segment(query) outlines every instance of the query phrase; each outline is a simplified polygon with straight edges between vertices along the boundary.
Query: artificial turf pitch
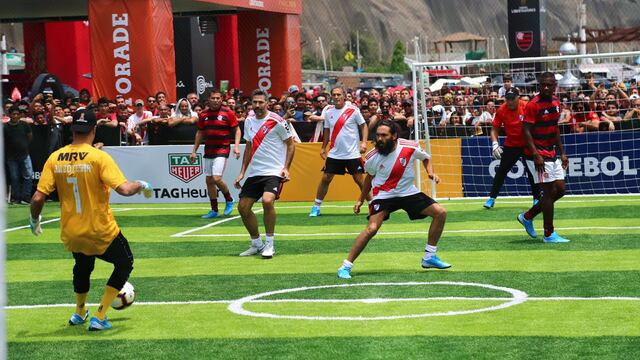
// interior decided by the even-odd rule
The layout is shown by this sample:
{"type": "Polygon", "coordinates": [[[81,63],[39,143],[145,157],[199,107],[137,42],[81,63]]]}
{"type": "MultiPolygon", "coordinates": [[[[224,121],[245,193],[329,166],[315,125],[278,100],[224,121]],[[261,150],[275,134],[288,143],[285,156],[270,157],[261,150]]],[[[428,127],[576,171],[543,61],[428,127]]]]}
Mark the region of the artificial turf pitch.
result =
{"type": "MultiPolygon", "coordinates": [[[[403,212],[393,214],[357,261],[349,281],[337,279],[336,271],[350,248],[355,235],[365,227],[366,217],[351,214],[351,203],[327,203],[320,218],[307,217],[311,203],[279,203],[275,257],[270,260],[237,257],[250,243],[236,211],[228,218],[205,220],[199,217],[207,211],[206,205],[116,205],[114,214],[135,255],[135,265],[130,281],[137,288],[137,303],[125,310],[108,312],[114,329],[90,334],[84,326],[68,327],[74,299],[71,281],[73,261],[59,240],[59,221],[43,224],[44,234],[35,239],[28,229],[6,231],[7,336],[10,359],[75,359],[108,358],[118,359],[197,358],[446,358],[529,359],[640,358],[640,196],[566,197],[557,203],[555,227],[560,234],[572,240],[569,244],[546,244],[528,237],[514,217],[529,205],[529,199],[499,199],[494,210],[482,209],[482,200],[441,201],[448,211],[447,225],[437,251],[440,257],[454,266],[444,271],[420,269],[420,261],[426,240],[427,220],[410,222],[403,212]],[[230,303],[241,298],[277,290],[361,283],[371,283],[366,286],[318,288],[274,294],[241,304],[244,315],[229,310],[230,303]],[[526,298],[510,307],[499,308],[516,297],[508,289],[526,294],[526,298]],[[45,304],[58,306],[20,307],[45,304]],[[374,317],[386,320],[365,320],[374,317]]],[[[97,260],[88,302],[97,303],[111,270],[109,265],[97,260]]],[[[28,207],[9,206],[6,229],[26,225],[28,207]]],[[[57,203],[47,203],[42,220],[54,219],[60,214],[57,203]]],[[[536,219],[536,227],[541,234],[542,216],[536,219]]]]}

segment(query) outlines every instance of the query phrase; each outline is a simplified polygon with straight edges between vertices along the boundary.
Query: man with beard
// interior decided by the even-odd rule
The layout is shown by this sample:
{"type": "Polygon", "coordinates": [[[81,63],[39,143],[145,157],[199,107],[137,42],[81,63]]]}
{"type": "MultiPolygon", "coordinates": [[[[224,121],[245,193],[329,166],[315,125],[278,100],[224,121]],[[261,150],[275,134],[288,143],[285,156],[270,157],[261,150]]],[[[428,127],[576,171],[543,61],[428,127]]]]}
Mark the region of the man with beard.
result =
{"type": "Polygon", "coordinates": [[[260,254],[266,259],[272,258],[275,252],[274,247],[274,235],[276,219],[275,202],[281,192],[283,183],[290,180],[289,171],[295,150],[293,135],[289,123],[276,114],[267,110],[267,94],[260,90],[255,90],[252,95],[252,104],[254,113],[248,116],[244,123],[244,137],[246,144],[240,172],[234,183],[235,188],[240,189],[238,210],[251,239],[251,245],[248,250],[242,252],[239,256],[250,256],[260,254]],[[263,217],[266,236],[265,243],[261,240],[256,216],[252,209],[253,204],[262,197],[263,217]],[[241,187],[240,183],[246,174],[247,179],[241,187]]]}
{"type": "Polygon", "coordinates": [[[365,165],[366,176],[360,196],[354,207],[354,213],[359,214],[363,202],[368,193],[372,190],[373,198],[369,205],[368,225],[356,238],[349,254],[338,271],[338,278],[349,279],[353,263],[364,249],[369,241],[377,232],[385,220],[389,219],[390,214],[400,209],[405,210],[411,220],[423,219],[429,216],[433,218],[428,233],[428,240],[422,260],[422,268],[446,269],[452,266],[440,260],[436,255],[437,244],[442,233],[446,219],[446,210],[434,200],[418,190],[414,184],[414,160],[421,161],[430,179],[438,183],[440,178],[434,173],[430,160],[430,155],[421,148],[418,143],[398,138],[398,127],[393,121],[383,120],[376,129],[376,147],[367,153],[365,165]]]}
{"type": "Polygon", "coordinates": [[[317,189],[317,195],[309,216],[314,217],[320,216],[320,209],[334,175],[344,175],[347,171],[361,190],[363,184],[362,175],[363,171],[361,154],[366,151],[366,146],[368,131],[365,121],[357,107],[346,102],[344,89],[337,87],[332,89],[331,94],[334,104],[324,108],[322,115],[324,119],[324,126],[323,141],[320,156],[326,160],[323,170],[323,175],[317,189]],[[328,153],[326,148],[330,141],[331,144],[328,153]]]}

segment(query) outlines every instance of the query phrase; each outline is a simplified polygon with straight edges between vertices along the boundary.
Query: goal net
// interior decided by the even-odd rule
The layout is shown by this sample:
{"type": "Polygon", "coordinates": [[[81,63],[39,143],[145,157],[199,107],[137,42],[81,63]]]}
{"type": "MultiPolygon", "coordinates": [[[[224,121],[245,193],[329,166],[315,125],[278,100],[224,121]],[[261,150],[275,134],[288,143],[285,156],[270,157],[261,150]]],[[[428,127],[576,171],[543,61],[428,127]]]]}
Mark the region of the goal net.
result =
{"type": "MultiPolygon", "coordinates": [[[[638,80],[640,80],[640,52],[621,53],[577,55],[532,58],[420,63],[407,61],[412,68],[414,87],[414,101],[417,105],[414,109],[416,138],[424,141],[432,156],[435,170],[442,180],[438,185],[428,179],[423,172],[420,181],[422,190],[437,198],[488,197],[500,161],[492,158],[491,123],[496,111],[504,101],[504,95],[509,86],[518,88],[521,101],[530,101],[538,91],[538,75],[546,71],[554,72],[558,83],[556,94],[561,103],[560,129],[562,141],[570,162],[566,176],[567,194],[617,194],[640,193],[640,101],[638,80]]],[[[531,192],[523,161],[518,161],[507,175],[499,196],[530,196],[531,192]]],[[[504,146],[504,132],[501,128],[499,142],[504,146]]]]}

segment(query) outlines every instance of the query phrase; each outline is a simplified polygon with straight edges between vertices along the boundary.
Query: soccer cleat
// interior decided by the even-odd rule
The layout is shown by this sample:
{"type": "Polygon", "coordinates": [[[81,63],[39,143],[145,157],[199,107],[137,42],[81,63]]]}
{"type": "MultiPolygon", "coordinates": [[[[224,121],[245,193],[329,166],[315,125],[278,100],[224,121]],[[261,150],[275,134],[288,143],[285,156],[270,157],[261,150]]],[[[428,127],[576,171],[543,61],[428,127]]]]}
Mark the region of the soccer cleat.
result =
{"type": "Polygon", "coordinates": [[[443,261],[438,257],[434,255],[429,259],[427,260],[423,259],[421,264],[423,269],[424,268],[426,269],[429,268],[446,269],[451,267],[451,264],[449,264],[443,261]]]}
{"type": "Polygon", "coordinates": [[[109,323],[107,318],[105,316],[105,319],[101,321],[95,316],[93,317],[92,317],[90,321],[88,330],[91,331],[97,331],[106,330],[112,328],[112,325],[109,323]]]}
{"type": "Polygon", "coordinates": [[[272,258],[275,253],[275,251],[273,243],[270,243],[266,242],[261,252],[262,258],[267,259],[268,259],[272,258]]]}
{"type": "Polygon", "coordinates": [[[227,201],[225,205],[225,208],[223,214],[226,216],[230,215],[232,213],[234,206],[234,202],[232,201],[227,201]]]}
{"type": "Polygon", "coordinates": [[[256,247],[252,245],[250,248],[243,252],[238,255],[241,256],[251,256],[259,254],[261,254],[262,250],[266,247],[264,245],[260,247],[256,247]]]}
{"type": "Polygon", "coordinates": [[[210,210],[208,213],[202,216],[203,219],[210,219],[214,218],[218,216],[218,212],[213,210],[210,210]]]}
{"type": "Polygon", "coordinates": [[[343,266],[341,266],[338,270],[337,274],[338,278],[345,279],[350,279],[351,277],[351,273],[350,275],[351,269],[351,268],[343,266]]]}
{"type": "Polygon", "coordinates": [[[79,325],[85,323],[88,318],[89,314],[89,310],[86,310],[86,312],[84,318],[78,314],[76,313],[73,314],[69,320],[69,325],[75,326],[73,325],[79,325]]]}
{"type": "Polygon", "coordinates": [[[532,205],[533,206],[537,205],[539,203],[539,199],[534,199],[532,205]]]}
{"type": "Polygon", "coordinates": [[[562,237],[559,235],[554,231],[549,237],[544,236],[543,238],[543,242],[548,243],[566,243],[570,242],[570,240],[562,237]]]}
{"type": "Polygon", "coordinates": [[[321,215],[320,211],[320,207],[316,205],[314,205],[311,210],[309,214],[310,217],[317,217],[321,215]]]}
{"type": "Polygon", "coordinates": [[[491,196],[485,203],[483,206],[485,207],[483,208],[489,209],[493,208],[495,203],[495,198],[491,198],[491,196]]]}
{"type": "Polygon", "coordinates": [[[22,200],[18,203],[21,205],[30,205],[30,202],[23,200],[22,200]]]}
{"type": "Polygon", "coordinates": [[[537,234],[534,228],[533,224],[533,220],[526,220],[524,216],[524,213],[520,213],[517,217],[518,222],[522,224],[526,231],[528,235],[532,238],[537,238],[537,234]]]}

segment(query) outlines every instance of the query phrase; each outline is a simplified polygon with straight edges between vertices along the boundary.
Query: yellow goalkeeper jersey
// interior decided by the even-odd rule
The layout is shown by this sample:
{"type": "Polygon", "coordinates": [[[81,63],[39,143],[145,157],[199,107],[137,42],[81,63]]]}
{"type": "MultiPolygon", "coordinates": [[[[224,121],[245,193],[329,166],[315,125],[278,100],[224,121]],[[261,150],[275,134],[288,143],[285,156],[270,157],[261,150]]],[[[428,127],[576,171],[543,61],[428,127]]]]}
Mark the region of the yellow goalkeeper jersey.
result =
{"type": "Polygon", "coordinates": [[[109,205],[110,191],[128,181],[124,176],[110,155],[87,144],[80,145],[68,145],[51,154],[44,166],[38,185],[37,190],[47,195],[57,190],[60,201],[61,211],[61,239],[67,250],[82,253],[86,255],[99,255],[104,253],[110,244],[120,231],[109,205]]]}

